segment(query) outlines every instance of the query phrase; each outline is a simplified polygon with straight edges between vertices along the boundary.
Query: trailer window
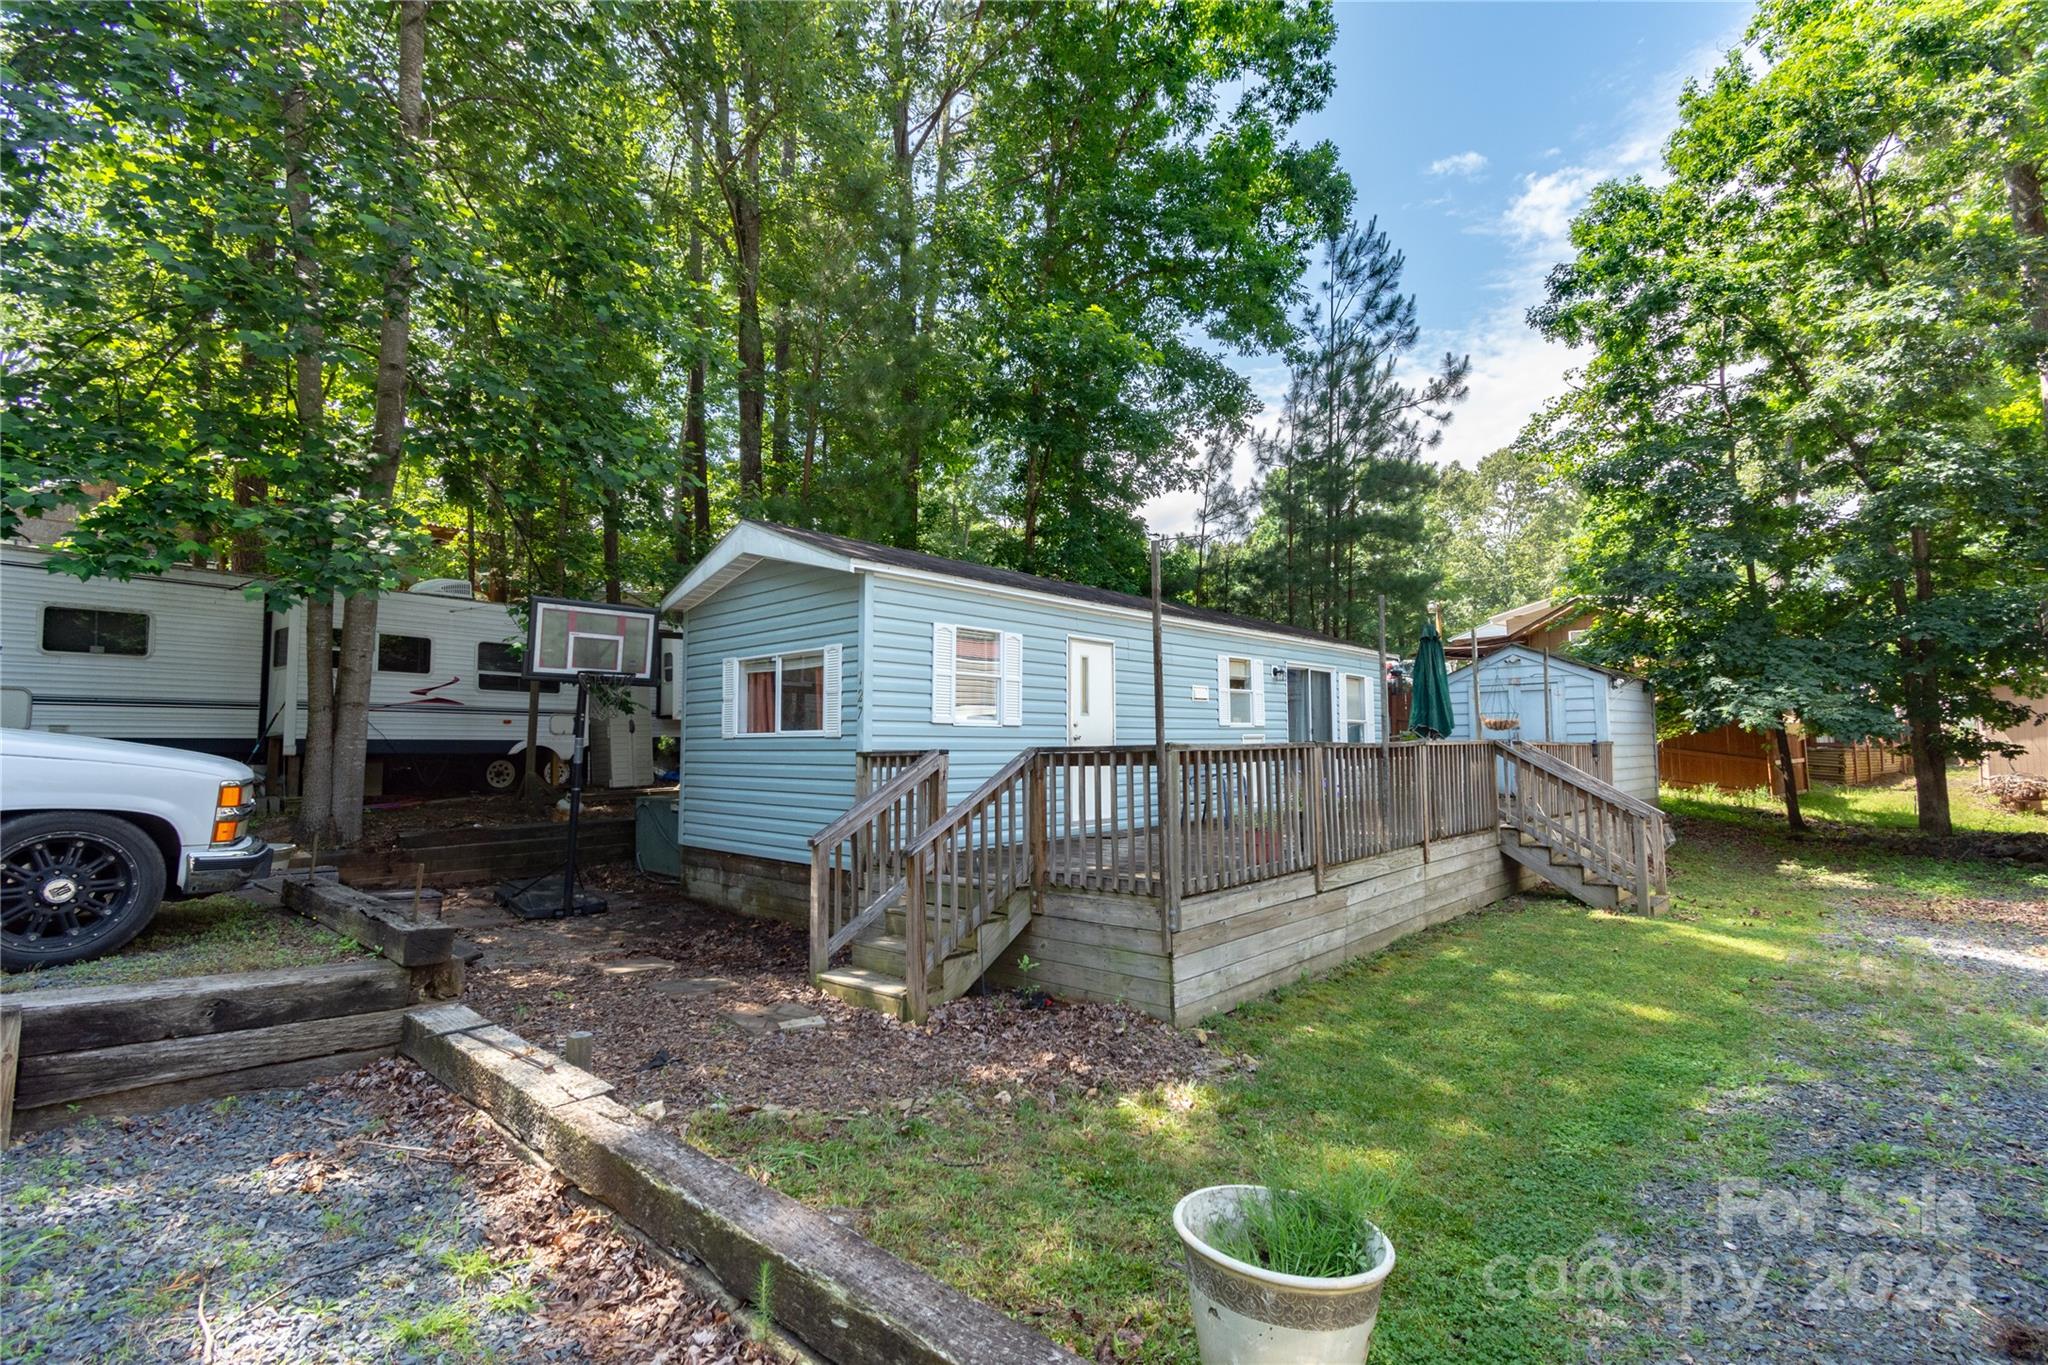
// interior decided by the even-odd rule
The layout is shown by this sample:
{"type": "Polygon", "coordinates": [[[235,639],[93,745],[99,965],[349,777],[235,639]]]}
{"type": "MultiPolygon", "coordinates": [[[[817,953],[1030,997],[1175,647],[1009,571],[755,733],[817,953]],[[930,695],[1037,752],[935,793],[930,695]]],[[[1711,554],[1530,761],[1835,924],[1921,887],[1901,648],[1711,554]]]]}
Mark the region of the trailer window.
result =
{"type": "Polygon", "coordinates": [[[271,668],[280,668],[285,666],[288,658],[288,627],[279,627],[272,631],[270,660],[271,668]]]}
{"type": "MultiPolygon", "coordinates": [[[[501,643],[480,643],[477,647],[477,685],[483,690],[526,692],[529,681],[523,675],[519,651],[510,645],[501,643]]],[[[560,684],[557,680],[540,680],[537,685],[543,694],[559,693],[560,684]]]]}
{"type": "Polygon", "coordinates": [[[422,674],[431,670],[431,642],[428,638],[402,635],[379,634],[377,664],[379,671],[422,674]]]}
{"type": "Polygon", "coordinates": [[[142,613],[50,606],[43,609],[42,646],[45,651],[56,652],[140,657],[148,653],[149,617],[142,613]]]}

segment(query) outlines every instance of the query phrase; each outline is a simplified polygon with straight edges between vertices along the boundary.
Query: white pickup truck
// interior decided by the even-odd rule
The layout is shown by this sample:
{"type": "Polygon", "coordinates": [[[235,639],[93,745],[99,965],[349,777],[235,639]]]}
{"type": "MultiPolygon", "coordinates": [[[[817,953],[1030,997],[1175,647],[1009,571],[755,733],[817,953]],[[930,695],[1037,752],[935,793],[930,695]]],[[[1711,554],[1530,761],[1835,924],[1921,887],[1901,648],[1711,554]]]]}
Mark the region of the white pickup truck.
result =
{"type": "Polygon", "coordinates": [[[101,955],[123,946],[147,925],[166,896],[192,896],[227,890],[269,873],[275,849],[246,830],[256,778],[251,768],[239,762],[170,748],[30,730],[0,729],[0,958],[8,971],[67,963],[101,955]]]}

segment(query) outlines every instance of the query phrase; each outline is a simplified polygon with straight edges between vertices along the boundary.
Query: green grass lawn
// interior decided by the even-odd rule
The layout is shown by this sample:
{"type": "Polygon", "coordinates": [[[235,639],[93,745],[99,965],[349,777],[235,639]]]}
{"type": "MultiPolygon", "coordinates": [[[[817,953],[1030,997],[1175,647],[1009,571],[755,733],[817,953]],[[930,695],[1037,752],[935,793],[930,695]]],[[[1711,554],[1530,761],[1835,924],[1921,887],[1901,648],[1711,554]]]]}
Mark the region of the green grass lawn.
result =
{"type": "MultiPolygon", "coordinates": [[[[688,1135],[807,1203],[860,1209],[874,1240],[1089,1355],[1105,1348],[1118,1359],[1194,1360],[1171,1206],[1199,1185],[1257,1177],[1280,1161],[1376,1171],[1394,1184],[1383,1222],[1399,1251],[1374,1343],[1377,1361],[1561,1358],[1575,1353],[1572,1304],[1486,1294],[1481,1271],[1497,1255],[1569,1254],[1596,1233],[1635,1228],[1631,1193],[1648,1174],[1701,1138],[1708,1097],[1780,1066],[1784,1055],[1831,1046],[1785,1006],[1789,1000],[1862,994],[1892,1001],[1871,1028],[1973,1032],[1957,1042],[2035,1061],[2048,1055],[2048,1019],[1958,1011],[1935,984],[1913,999],[1819,936],[1847,898],[2007,897],[2048,892],[2048,874],[1918,854],[1895,837],[1786,837],[1773,808],[1744,797],[1671,796],[1682,841],[1672,850],[1674,910],[1656,921],[1604,913],[1552,896],[1525,897],[1403,941],[1385,952],[1214,1021],[1219,1043],[1246,1062],[1223,1079],[1128,1096],[1003,1106],[963,1095],[905,1119],[697,1115],[688,1135]]],[[[1911,825],[1910,786],[1821,792],[1808,804],[1812,815],[1862,830],[1911,825]]],[[[1960,777],[1955,784],[1958,829],[2048,829],[2048,822],[1987,807],[1960,777]]]]}
{"type": "Polygon", "coordinates": [[[164,903],[149,925],[129,945],[109,956],[68,966],[9,974],[3,982],[6,992],[74,986],[130,984],[177,977],[319,965],[361,957],[366,951],[345,937],[288,911],[259,906],[229,894],[164,903]]]}

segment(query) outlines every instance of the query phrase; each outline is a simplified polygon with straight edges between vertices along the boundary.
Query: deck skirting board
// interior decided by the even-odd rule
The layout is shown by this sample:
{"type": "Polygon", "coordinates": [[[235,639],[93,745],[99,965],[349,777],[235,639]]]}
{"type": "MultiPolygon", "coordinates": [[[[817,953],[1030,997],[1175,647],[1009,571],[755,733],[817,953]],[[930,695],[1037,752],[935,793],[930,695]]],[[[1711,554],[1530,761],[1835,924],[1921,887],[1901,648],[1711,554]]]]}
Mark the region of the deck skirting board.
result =
{"type": "Polygon", "coordinates": [[[1320,893],[1311,874],[1305,873],[1183,901],[1181,931],[1175,934],[1172,960],[1173,1022],[1185,1026],[1306,977],[1329,971],[1408,935],[1512,894],[1520,885],[1519,870],[1501,854],[1493,830],[1434,843],[1426,863],[1419,848],[1404,849],[1328,869],[1320,893]]]}

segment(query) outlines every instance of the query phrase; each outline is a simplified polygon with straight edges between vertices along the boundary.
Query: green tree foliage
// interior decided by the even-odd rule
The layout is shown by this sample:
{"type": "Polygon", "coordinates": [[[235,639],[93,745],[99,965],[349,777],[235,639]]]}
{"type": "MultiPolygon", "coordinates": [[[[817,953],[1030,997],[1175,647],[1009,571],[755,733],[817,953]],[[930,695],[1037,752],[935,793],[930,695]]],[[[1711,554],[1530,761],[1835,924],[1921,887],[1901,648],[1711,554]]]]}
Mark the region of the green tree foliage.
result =
{"type": "MultiPolygon", "coordinates": [[[[1389,597],[1390,629],[1400,635],[1418,626],[1436,578],[1427,556],[1428,505],[1438,474],[1424,458],[1465,393],[1466,358],[1445,355],[1435,373],[1416,385],[1396,376],[1419,338],[1415,299],[1399,289],[1404,259],[1374,222],[1325,242],[1318,296],[1300,320],[1301,343],[1292,350],[1289,387],[1274,427],[1251,438],[1260,479],[1254,489],[1232,498],[1211,480],[1204,493],[1204,526],[1198,556],[1204,594],[1229,607],[1353,640],[1376,636],[1379,593],[1389,597]],[[1256,502],[1256,518],[1242,542],[1230,539],[1246,503],[1256,502]],[[1213,558],[1231,569],[1210,589],[1205,566],[1213,558]],[[1223,527],[1221,540],[1207,526],[1211,519],[1223,527]]],[[[1175,582],[1185,582],[1188,570],[1177,564],[1175,582]]]]}
{"type": "Polygon", "coordinates": [[[1582,513],[1582,496],[1541,445],[1541,432],[1532,432],[1516,443],[1483,458],[1474,470],[1455,465],[1445,467],[1428,505],[1430,561],[1439,576],[1437,594],[1448,630],[1463,630],[1499,612],[1551,596],[1563,579],[1582,513]]]}
{"type": "Polygon", "coordinates": [[[1572,230],[1578,259],[1556,271],[1533,320],[1554,338],[1594,348],[1575,410],[1574,470],[1590,497],[1577,589],[1610,611],[1600,646],[1652,669],[1664,698],[1691,724],[1780,728],[1788,717],[1845,738],[1906,732],[1919,770],[1922,827],[1948,830],[1944,765],[1982,750],[1980,725],[2017,719],[1990,691],[1999,684],[2038,693],[2047,665],[2040,626],[2048,585],[2048,448],[2035,373],[2045,337],[2028,322],[2043,245],[2012,182],[2038,178],[2048,29],[2040,8],[1991,0],[1874,3],[1769,5],[1756,20],[1757,67],[1734,54],[1706,86],[1686,92],[1662,187],[1632,181],[1601,186],[1572,230]]]}

